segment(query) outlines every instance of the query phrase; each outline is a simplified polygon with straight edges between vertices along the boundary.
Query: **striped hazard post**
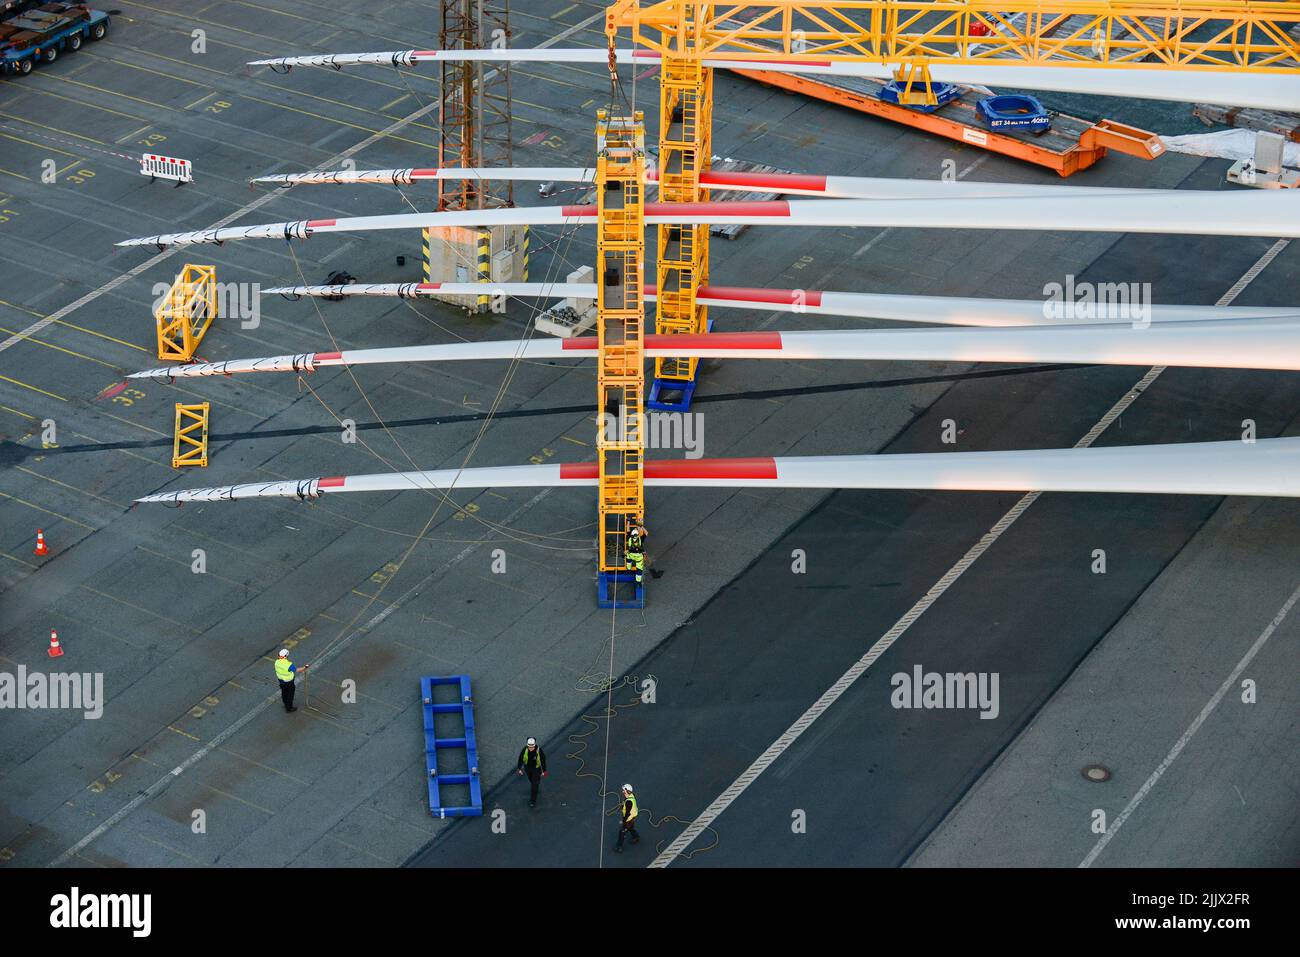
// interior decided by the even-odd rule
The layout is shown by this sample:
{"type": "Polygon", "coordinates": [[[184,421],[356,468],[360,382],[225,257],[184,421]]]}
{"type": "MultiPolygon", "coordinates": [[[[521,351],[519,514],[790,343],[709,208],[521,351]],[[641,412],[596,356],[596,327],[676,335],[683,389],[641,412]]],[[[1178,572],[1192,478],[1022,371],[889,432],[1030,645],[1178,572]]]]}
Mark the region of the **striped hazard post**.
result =
{"type": "Polygon", "coordinates": [[[527,283],[529,276],[530,236],[530,227],[525,224],[523,233],[522,246],[522,281],[527,283]]]}
{"type": "Polygon", "coordinates": [[[422,230],[422,260],[423,280],[426,282],[432,282],[432,267],[430,243],[430,230],[426,228],[422,230]]]}
{"type": "MultiPolygon", "coordinates": [[[[491,282],[491,229],[482,227],[478,230],[477,243],[477,282],[486,284],[491,282]]],[[[476,303],[476,313],[486,313],[490,307],[490,296],[486,293],[478,296],[476,303]]]]}

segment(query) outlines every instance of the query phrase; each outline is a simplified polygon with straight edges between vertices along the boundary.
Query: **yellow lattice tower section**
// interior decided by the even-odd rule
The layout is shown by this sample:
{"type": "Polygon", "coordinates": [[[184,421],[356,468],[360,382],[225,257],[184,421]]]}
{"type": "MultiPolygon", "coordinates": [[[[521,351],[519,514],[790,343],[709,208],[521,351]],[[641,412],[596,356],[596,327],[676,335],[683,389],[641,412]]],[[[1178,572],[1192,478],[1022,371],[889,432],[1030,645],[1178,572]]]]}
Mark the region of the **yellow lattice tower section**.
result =
{"type": "Polygon", "coordinates": [[[174,450],[172,468],[191,466],[207,467],[208,462],[208,430],[210,405],[206,403],[188,405],[179,403],[175,405],[174,450]]]}
{"type": "Polygon", "coordinates": [[[630,519],[644,518],[644,216],[645,139],[643,117],[639,112],[630,117],[612,117],[602,110],[597,114],[598,276],[598,388],[599,570],[608,572],[625,569],[625,538],[630,519]]]}
{"type": "Polygon", "coordinates": [[[190,361],[217,312],[217,295],[215,266],[186,264],[155,311],[159,359],[190,361]]]}
{"type": "Polygon", "coordinates": [[[1300,21],[1300,3],[1289,0],[948,0],[742,0],[724,5],[712,0],[615,0],[606,11],[606,32],[612,38],[620,28],[628,29],[636,46],[668,57],[734,59],[778,53],[782,60],[877,62],[904,69],[911,65],[993,62],[1004,65],[1250,72],[1300,73],[1300,42],[1290,33],[1300,21]]]}
{"type": "MultiPolygon", "coordinates": [[[[700,175],[709,168],[711,157],[712,70],[694,59],[666,58],[662,64],[660,108],[659,200],[666,202],[685,203],[707,200],[707,191],[700,189],[700,175]]],[[[707,308],[696,301],[697,289],[708,282],[709,246],[709,225],[660,225],[658,231],[656,332],[661,334],[700,333],[707,330],[707,308]]],[[[698,358],[657,358],[654,375],[659,379],[685,381],[693,380],[698,364],[698,358]]],[[[687,29],[695,29],[696,23],[690,22],[687,29]]]]}

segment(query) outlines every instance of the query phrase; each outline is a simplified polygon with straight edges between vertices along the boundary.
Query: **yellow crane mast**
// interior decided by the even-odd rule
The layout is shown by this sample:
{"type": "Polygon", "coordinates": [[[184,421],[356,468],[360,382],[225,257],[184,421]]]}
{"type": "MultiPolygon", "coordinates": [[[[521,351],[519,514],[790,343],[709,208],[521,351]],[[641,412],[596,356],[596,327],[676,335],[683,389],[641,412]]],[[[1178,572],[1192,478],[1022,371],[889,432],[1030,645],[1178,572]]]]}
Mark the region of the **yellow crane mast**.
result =
{"type": "Polygon", "coordinates": [[[626,579],[626,539],[628,527],[644,515],[644,230],[645,135],[642,113],[627,117],[611,116],[604,110],[597,112],[597,161],[596,176],[598,211],[597,277],[598,391],[598,530],[599,540],[598,597],[604,607],[636,607],[644,603],[640,587],[633,601],[618,598],[618,582],[626,579]]]}

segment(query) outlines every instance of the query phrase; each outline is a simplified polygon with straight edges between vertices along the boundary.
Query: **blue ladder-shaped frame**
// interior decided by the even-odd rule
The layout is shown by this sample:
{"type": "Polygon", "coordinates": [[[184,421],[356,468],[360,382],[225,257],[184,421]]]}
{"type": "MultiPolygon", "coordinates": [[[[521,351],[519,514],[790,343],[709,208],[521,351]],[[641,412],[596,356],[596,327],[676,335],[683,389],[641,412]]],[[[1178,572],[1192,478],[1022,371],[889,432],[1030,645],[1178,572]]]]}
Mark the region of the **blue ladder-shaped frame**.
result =
{"type": "Polygon", "coordinates": [[[480,816],[483,812],[481,782],[479,772],[473,702],[469,675],[455,675],[451,676],[427,676],[421,678],[430,814],[438,818],[480,816]],[[466,754],[468,773],[440,774],[438,768],[438,750],[463,749],[466,754]],[[440,738],[436,736],[434,721],[437,714],[462,713],[465,731],[462,737],[440,738]],[[471,804],[467,806],[443,806],[440,785],[466,785],[469,789],[471,804]],[[437,685],[458,685],[459,699],[458,703],[436,704],[433,699],[433,688],[437,685]]]}

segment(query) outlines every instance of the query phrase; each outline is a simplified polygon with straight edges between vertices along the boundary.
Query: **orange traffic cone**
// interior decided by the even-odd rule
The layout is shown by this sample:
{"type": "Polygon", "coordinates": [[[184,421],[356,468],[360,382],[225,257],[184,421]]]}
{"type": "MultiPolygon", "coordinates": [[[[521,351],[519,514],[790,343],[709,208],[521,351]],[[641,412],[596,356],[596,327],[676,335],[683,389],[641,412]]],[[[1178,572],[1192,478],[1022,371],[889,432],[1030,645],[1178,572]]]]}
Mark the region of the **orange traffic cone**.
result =
{"type": "Polygon", "coordinates": [[[37,556],[44,556],[50,554],[43,535],[43,530],[38,528],[36,538],[36,547],[33,554],[37,556]]]}
{"type": "Polygon", "coordinates": [[[53,658],[61,656],[64,654],[58,638],[57,631],[51,629],[50,646],[48,650],[49,657],[53,658]]]}

